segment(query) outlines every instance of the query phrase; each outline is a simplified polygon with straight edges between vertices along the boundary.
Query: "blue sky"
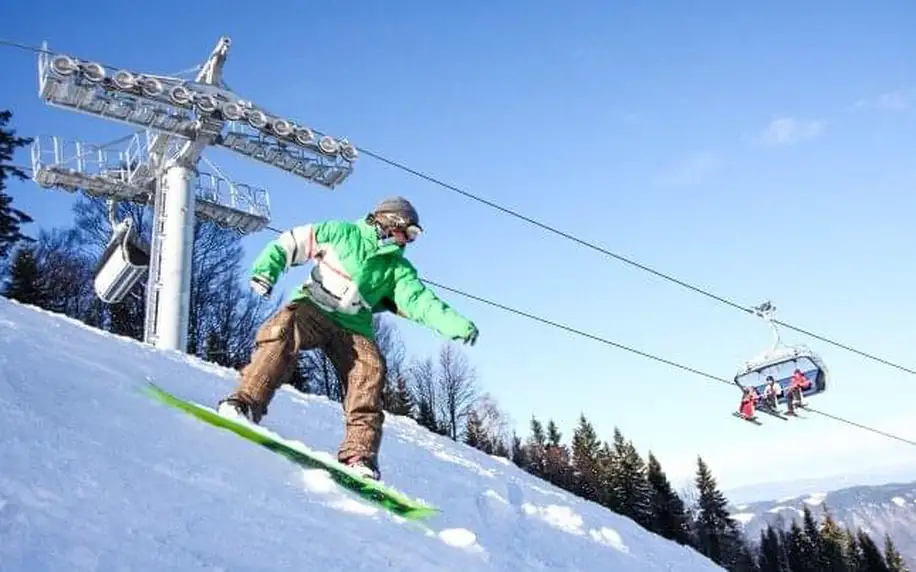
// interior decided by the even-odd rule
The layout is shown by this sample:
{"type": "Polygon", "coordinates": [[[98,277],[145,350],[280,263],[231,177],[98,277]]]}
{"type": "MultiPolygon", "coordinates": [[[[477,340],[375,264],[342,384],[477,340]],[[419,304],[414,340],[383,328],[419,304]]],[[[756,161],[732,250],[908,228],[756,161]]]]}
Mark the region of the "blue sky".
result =
{"type": "MultiPolygon", "coordinates": [[[[782,319],[911,366],[915,306],[910,245],[915,241],[914,86],[912,25],[916,8],[907,2],[814,4],[642,3],[638,7],[599,2],[488,3],[352,2],[305,10],[302,2],[274,2],[268,10],[249,3],[164,1],[155,10],[127,12],[123,3],[96,2],[103,9],[55,11],[24,1],[7,10],[0,36],[36,46],[46,38],[53,49],[137,70],[171,74],[202,62],[221,34],[233,41],[224,77],[234,90],[266,107],[351,141],[743,304],[773,299],[782,319]]],[[[408,254],[427,277],[727,378],[771,342],[763,322],[364,157],[351,179],[333,193],[223,152],[213,156],[233,179],[269,188],[276,228],[327,218],[358,218],[387,194],[403,194],[415,202],[427,232],[408,254]]],[[[733,389],[445,292],[441,294],[478,323],[481,340],[468,353],[478,372],[481,388],[492,393],[524,431],[531,415],[555,418],[567,439],[582,411],[608,440],[615,424],[643,450],[653,450],[674,478],[693,474],[696,453],[703,454],[726,489],[751,483],[875,469],[888,464],[916,463],[916,449],[821,419],[768,423],[762,428],[740,423],[730,415],[740,395],[733,389]]],[[[827,411],[916,438],[910,398],[914,377],[786,331],[786,341],[807,343],[828,360],[833,386],[812,404],[827,411]]],[[[14,124],[22,135],[52,134],[103,143],[130,129],[45,106],[37,97],[36,56],[10,48],[0,48],[5,77],[2,107],[15,110],[14,124]]],[[[45,226],[69,225],[71,197],[27,183],[12,185],[15,201],[45,226]]],[[[435,351],[440,341],[433,332],[400,322],[412,355],[435,351]]],[[[264,232],[245,240],[250,260],[272,235],[264,232]]],[[[287,289],[303,276],[295,273],[282,282],[287,289]]]]}

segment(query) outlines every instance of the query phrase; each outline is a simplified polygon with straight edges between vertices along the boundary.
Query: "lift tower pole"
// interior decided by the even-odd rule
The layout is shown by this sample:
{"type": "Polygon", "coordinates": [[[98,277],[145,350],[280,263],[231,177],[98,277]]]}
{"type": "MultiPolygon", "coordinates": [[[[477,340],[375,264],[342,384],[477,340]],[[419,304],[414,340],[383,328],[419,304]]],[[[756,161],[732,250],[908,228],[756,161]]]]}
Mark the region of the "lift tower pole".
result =
{"type": "MultiPolygon", "coordinates": [[[[188,323],[190,311],[190,294],[195,217],[195,200],[194,185],[196,165],[204,148],[212,143],[223,127],[223,122],[216,120],[209,124],[202,123],[193,138],[186,140],[176,155],[167,161],[157,185],[150,271],[147,286],[147,314],[145,326],[145,340],[161,348],[185,350],[187,346],[188,323]]],[[[229,38],[221,38],[194,80],[199,84],[218,87],[222,79],[222,70],[230,44],[229,38]]],[[[162,134],[153,139],[153,148],[164,145],[168,135],[162,134]]]]}
{"type": "Polygon", "coordinates": [[[332,190],[350,175],[359,152],[345,138],[335,139],[261,108],[233,93],[221,78],[231,39],[222,36],[194,80],[110,68],[91,61],[49,52],[46,43],[38,57],[39,95],[49,105],[143,128],[146,138],[135,133],[123,151],[48,137],[38,137],[32,147],[33,179],[40,185],[108,199],[114,233],[94,277],[95,292],[106,303],[120,303],[144,275],[148,273],[146,293],[145,341],[160,348],[185,351],[187,344],[194,230],[196,216],[246,234],[258,232],[270,223],[267,191],[228,180],[202,153],[208,146],[219,146],[332,190]],[[114,219],[114,205],[121,200],[154,206],[149,252],[133,237],[130,218],[118,224],[114,219]],[[205,173],[197,168],[201,159],[217,172],[205,173]]]}

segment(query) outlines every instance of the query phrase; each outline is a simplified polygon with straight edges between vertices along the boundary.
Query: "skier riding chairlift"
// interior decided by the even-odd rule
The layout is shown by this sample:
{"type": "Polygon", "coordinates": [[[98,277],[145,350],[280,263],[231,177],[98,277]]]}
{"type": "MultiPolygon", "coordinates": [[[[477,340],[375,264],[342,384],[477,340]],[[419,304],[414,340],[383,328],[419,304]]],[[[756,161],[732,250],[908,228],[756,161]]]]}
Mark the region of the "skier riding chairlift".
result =
{"type": "Polygon", "coordinates": [[[787,394],[788,413],[793,414],[796,406],[803,407],[806,405],[802,400],[802,391],[811,387],[811,381],[803,374],[799,368],[796,368],[791,378],[787,394]]]}
{"type": "Polygon", "coordinates": [[[777,404],[778,402],[778,397],[781,392],[781,388],[774,379],[772,375],[768,375],[766,379],[767,383],[764,394],[764,402],[767,407],[774,411],[778,410],[777,404]]]}
{"type": "Polygon", "coordinates": [[[755,404],[760,399],[759,395],[753,387],[745,387],[742,396],[739,408],[739,414],[746,419],[755,419],[755,404]]]}

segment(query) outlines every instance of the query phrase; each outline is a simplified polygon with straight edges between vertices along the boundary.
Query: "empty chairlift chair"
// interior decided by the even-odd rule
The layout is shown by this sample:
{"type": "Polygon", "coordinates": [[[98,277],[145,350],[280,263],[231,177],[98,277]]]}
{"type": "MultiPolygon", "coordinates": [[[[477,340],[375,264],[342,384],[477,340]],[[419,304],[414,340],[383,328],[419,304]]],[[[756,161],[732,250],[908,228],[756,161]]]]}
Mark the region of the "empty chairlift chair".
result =
{"type": "Polygon", "coordinates": [[[113,234],[94,272],[94,288],[97,295],[102,301],[108,304],[116,304],[122,301],[131,290],[147,273],[150,262],[150,252],[140,241],[133,228],[132,219],[127,218],[115,226],[113,234]]]}

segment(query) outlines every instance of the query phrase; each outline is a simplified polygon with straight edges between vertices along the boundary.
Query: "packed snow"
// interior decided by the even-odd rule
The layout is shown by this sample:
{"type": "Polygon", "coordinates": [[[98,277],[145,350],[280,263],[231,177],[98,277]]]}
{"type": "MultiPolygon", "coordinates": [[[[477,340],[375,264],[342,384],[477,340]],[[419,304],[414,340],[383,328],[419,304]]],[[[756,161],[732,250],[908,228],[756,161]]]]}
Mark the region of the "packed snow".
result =
{"type": "Polygon", "coordinates": [[[778,505],[773,507],[766,511],[767,512],[773,514],[778,513],[782,511],[789,511],[797,513],[798,515],[802,515],[803,511],[795,507],[783,505],[778,505]]]}
{"type": "MultiPolygon", "coordinates": [[[[698,553],[645,531],[633,522],[535,478],[506,462],[427,431],[406,417],[388,416],[381,458],[383,477],[391,486],[443,509],[425,528],[390,515],[336,485],[324,471],[304,470],[272,452],[150,399],[139,391],[148,377],[169,391],[211,406],[234,386],[235,372],[174,352],[165,352],[83,326],[77,322],[0,298],[0,560],[4,571],[133,569],[193,571],[314,570],[550,570],[685,571],[722,570],[698,553]]],[[[284,387],[277,395],[262,425],[281,435],[333,453],[343,431],[339,404],[284,387]]]]}
{"type": "Polygon", "coordinates": [[[732,519],[741,524],[742,525],[747,525],[756,515],[753,513],[738,513],[731,515],[732,519]]]}
{"type": "Polygon", "coordinates": [[[818,492],[816,493],[811,493],[810,496],[802,501],[809,505],[812,506],[823,504],[827,496],[827,493],[818,492]]]}

